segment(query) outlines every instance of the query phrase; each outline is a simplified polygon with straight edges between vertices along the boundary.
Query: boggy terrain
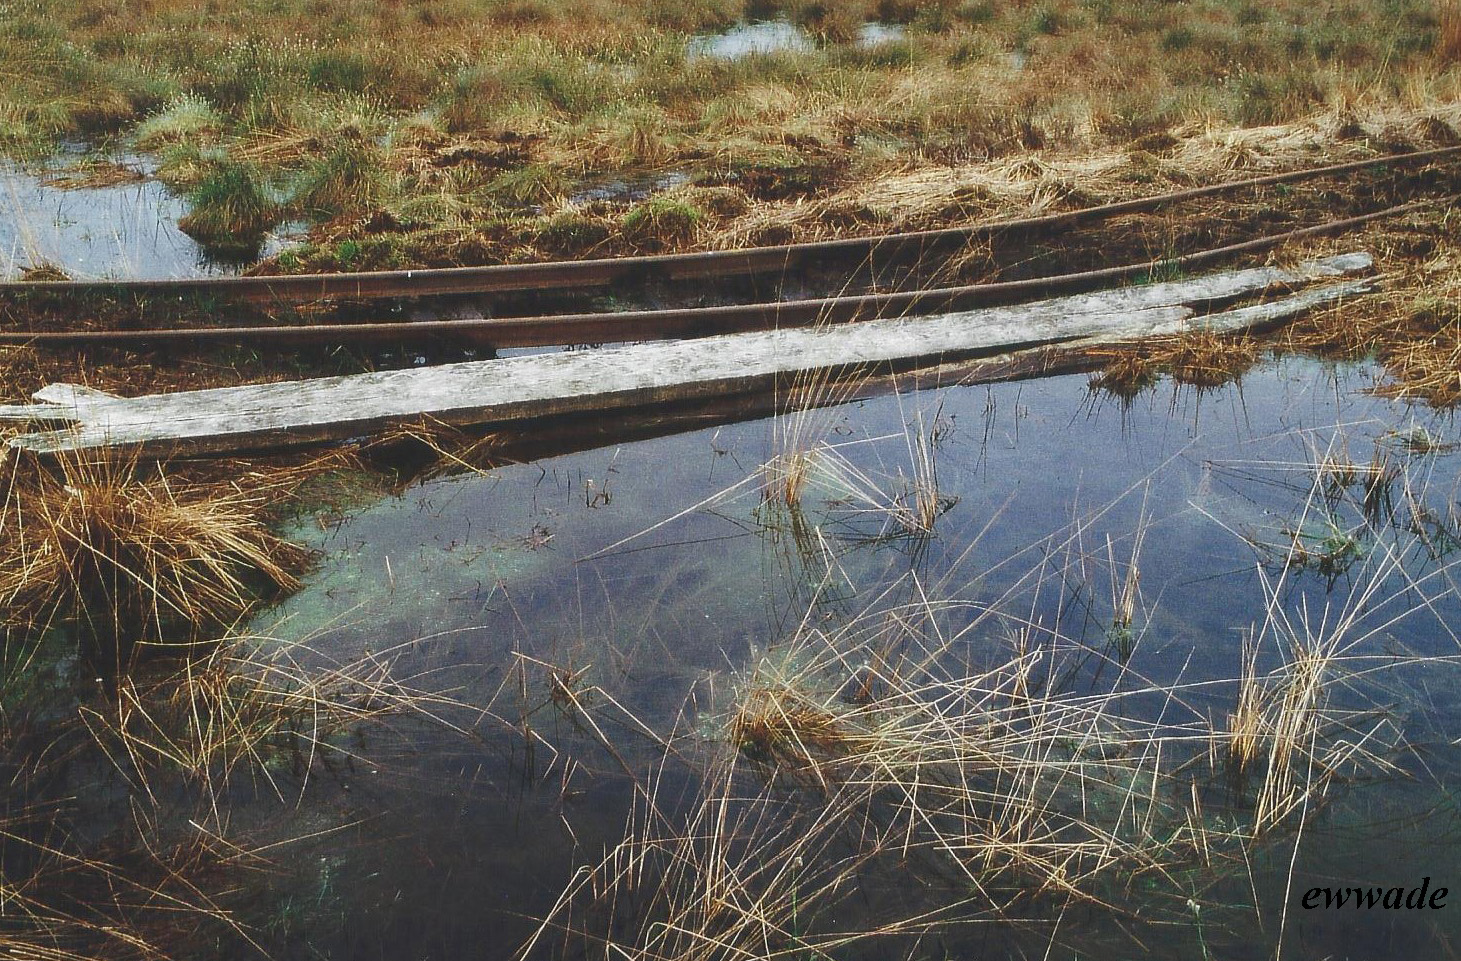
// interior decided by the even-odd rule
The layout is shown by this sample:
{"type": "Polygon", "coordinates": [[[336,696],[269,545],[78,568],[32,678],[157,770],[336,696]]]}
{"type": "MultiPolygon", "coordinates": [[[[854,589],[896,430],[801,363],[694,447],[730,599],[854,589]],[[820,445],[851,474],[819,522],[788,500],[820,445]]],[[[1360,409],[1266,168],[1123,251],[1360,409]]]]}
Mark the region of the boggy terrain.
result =
{"type": "MultiPolygon", "coordinates": [[[[1419,200],[1405,215],[1261,255],[1284,261],[1361,248],[1375,255],[1382,293],[1318,311],[1263,338],[1183,335],[1092,356],[1089,378],[890,395],[850,406],[848,385],[813,379],[765,425],[697,413],[606,428],[556,424],[484,437],[431,424],[290,457],[151,463],[124,451],[40,461],[6,453],[0,481],[0,956],[26,959],[460,956],[702,958],[944,957],[997,949],[1026,956],[1307,956],[1349,945],[1436,953],[1456,940],[1442,921],[1365,940],[1288,921],[1288,888],[1388,864],[1368,823],[1410,840],[1405,867],[1439,876],[1457,739],[1454,448],[1444,410],[1461,400],[1461,250],[1455,242],[1455,159],[1216,197],[1053,235],[999,239],[876,277],[831,267],[757,283],[765,299],[1022,278],[1138,262],[1169,278],[1169,257],[1419,200]]],[[[249,261],[286,221],[307,236],[250,269],[278,273],[539,261],[810,241],[1027,216],[1250,176],[1458,143],[1461,9],[1450,0],[839,3],[245,0],[235,3],[0,1],[0,150],[21,167],[72,154],[58,185],[82,188],[139,175],[117,159],[136,156],[189,207],[180,225],[207,248],[249,261]],[[749,22],[772,22],[766,43],[712,43],[749,22]]],[[[472,355],[403,341],[399,348],[0,349],[0,390],[10,402],[57,381],[130,394],[413,365],[472,355]]],[[[277,309],[99,294],[87,300],[20,290],[0,299],[0,325],[11,331],[361,319],[382,308],[341,302],[277,309]]],[[[497,314],[745,301],[736,282],[496,299],[497,314]]],[[[9,252],[16,274],[54,280],[63,273],[25,249],[9,252]]],[[[386,304],[393,318],[441,305],[386,304]]]]}

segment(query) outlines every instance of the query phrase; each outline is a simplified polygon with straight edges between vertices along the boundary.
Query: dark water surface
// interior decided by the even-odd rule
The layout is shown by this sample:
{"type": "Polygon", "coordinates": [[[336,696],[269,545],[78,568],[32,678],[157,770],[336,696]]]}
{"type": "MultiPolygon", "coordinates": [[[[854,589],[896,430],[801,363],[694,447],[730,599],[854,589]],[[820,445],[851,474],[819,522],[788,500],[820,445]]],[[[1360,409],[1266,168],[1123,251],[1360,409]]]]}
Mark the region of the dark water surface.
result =
{"type": "MultiPolygon", "coordinates": [[[[947,648],[959,669],[983,670],[1008,662],[1018,633],[1036,638],[1050,689],[1060,696],[1130,692],[1108,709],[1136,724],[1224,726],[1235,701],[1245,636],[1259,635],[1258,674],[1282,667],[1291,643],[1336,638],[1324,708],[1343,721],[1324,735],[1376,759],[1344,770],[1326,804],[1238,860],[1105,885],[1106,907],[1033,897],[1006,919],[935,931],[918,942],[877,940],[826,957],[1153,958],[1447,958],[1461,942],[1461,890],[1443,910],[1303,910],[1299,900],[1310,887],[1461,887],[1461,828],[1454,801],[1461,719],[1455,579],[1461,428],[1452,417],[1372,396],[1376,371],[1289,358],[1205,394],[1163,382],[1128,404],[1089,392],[1084,376],[893,395],[791,417],[717,427],[428,481],[358,509],[305,514],[289,533],[322,553],[303,590],[244,626],[265,651],[289,651],[314,671],[346,663],[433,696],[424,706],[330,736],[314,758],[267,755],[200,808],[195,792],[158,796],[161,828],[187,839],[219,831],[245,852],[227,863],[226,903],[241,926],[201,937],[193,956],[298,959],[510,959],[573,876],[618,843],[648,794],[671,821],[693,808],[712,760],[725,758],[729,710],[754,666],[783,652],[800,628],[832,633],[907,601],[960,602],[939,623],[962,637],[947,648]],[[909,533],[892,511],[909,486],[920,431],[933,436],[942,509],[931,534],[909,533]],[[796,511],[762,496],[763,470],[791,430],[820,450],[796,511]],[[1129,627],[1116,622],[1116,596],[1125,583],[1138,587],[1129,627]],[[1386,483],[1365,485],[1369,465],[1384,465],[1386,483]],[[1306,556],[1285,566],[1296,538],[1306,556]]],[[[142,811],[110,759],[73,761],[61,787],[98,843],[142,811]]],[[[855,931],[894,905],[926,911],[949,891],[894,857],[828,922],[855,931]]],[[[1197,817],[1216,844],[1252,812],[1211,791],[1197,817]]],[[[531,957],[625,957],[567,951],[548,938],[531,957]]],[[[745,790],[760,782],[745,763],[745,790]]]]}
{"type": "MultiPolygon", "coordinates": [[[[355,760],[315,779],[297,806],[268,800],[240,807],[237,821],[279,838],[338,828],[327,845],[300,844],[301,857],[260,896],[277,957],[508,958],[573,872],[622,838],[633,789],[657,769],[664,750],[648,733],[687,732],[706,745],[721,737],[731,690],[756,655],[788,637],[809,611],[829,621],[859,613],[884,587],[913,572],[931,594],[1004,606],[1112,662],[1112,559],[1121,578],[1140,530],[1140,602],[1119,658],[1158,684],[1233,679],[1241,672],[1241,633],[1262,623],[1269,592],[1297,630],[1321,634],[1356,610],[1332,702],[1377,709],[1419,749],[1396,762],[1404,775],[1353,787],[1307,825],[1295,856],[1291,836],[1255,858],[1246,875],[1215,884],[1188,922],[1122,941],[1080,912],[1022,933],[984,931],[923,949],[926,956],[1140,957],[1143,942],[1153,957],[1270,957],[1284,928],[1284,957],[1451,957],[1461,910],[1461,846],[1453,799],[1461,709],[1456,670],[1458,614],[1451,569],[1461,430],[1450,417],[1365,395],[1375,372],[1287,359],[1205,395],[1164,383],[1129,405],[1089,394],[1082,377],[884,397],[811,415],[807,428],[887,492],[911,474],[907,424],[935,430],[941,493],[951,502],[929,538],[906,535],[848,491],[814,484],[795,523],[763,502],[757,486],[779,430],[771,420],[743,423],[434,481],[342,518],[307,518],[296,532],[326,554],[307,588],[251,625],[253,632],[290,641],[306,638],[322,658],[346,662],[374,654],[492,716],[452,713],[470,737],[407,721],[352,746],[355,760]],[[1301,911],[1296,896],[1313,885],[1416,885],[1423,878],[1458,889],[1450,910],[1341,912],[1301,911]],[[1362,466],[1380,458],[1403,471],[1367,521],[1359,484],[1326,500],[1314,465],[1346,458],[1362,466]],[[587,716],[552,700],[553,671],[592,704],[587,716]],[[1277,558],[1299,530],[1312,562],[1286,572],[1277,558]],[[1392,667],[1401,654],[1438,659],[1423,666],[1392,667]],[[1355,598],[1379,575],[1383,588],[1362,604],[1355,598]],[[1404,563],[1386,574],[1380,559],[1393,555],[1404,563]],[[1033,590],[1028,573],[1053,571],[1033,590]]],[[[1220,719],[1232,706],[1232,686],[1191,687],[1194,709],[1220,719]]],[[[694,791],[693,774],[668,774],[661,791],[694,791]]],[[[989,630],[969,640],[993,653],[1004,641],[989,630]]],[[[1259,658],[1263,672],[1278,664],[1277,648],[1259,658]]]]}

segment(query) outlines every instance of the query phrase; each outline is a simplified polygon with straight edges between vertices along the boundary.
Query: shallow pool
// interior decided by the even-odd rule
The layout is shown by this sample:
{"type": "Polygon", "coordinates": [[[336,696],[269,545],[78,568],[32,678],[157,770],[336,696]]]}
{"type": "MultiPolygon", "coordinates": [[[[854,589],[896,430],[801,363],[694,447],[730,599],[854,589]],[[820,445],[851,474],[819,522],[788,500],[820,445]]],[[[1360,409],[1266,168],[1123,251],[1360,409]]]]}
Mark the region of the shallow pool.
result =
{"type": "MultiPolygon", "coordinates": [[[[1324,709],[1345,720],[1329,734],[1374,745],[1377,766],[1326,793],[1327,806],[1236,865],[1213,862],[1106,891],[1114,907],[1080,901],[1057,913],[1042,899],[912,939],[850,944],[835,956],[878,957],[891,945],[924,958],[984,953],[1071,958],[1270,957],[1282,936],[1284,958],[1437,956],[1458,934],[1450,911],[1303,911],[1296,899],[1315,885],[1461,885],[1453,795],[1461,717],[1454,566],[1460,431],[1452,418],[1366,395],[1375,371],[1286,359],[1206,394],[1163,384],[1127,404],[1089,392],[1081,376],[889,396],[792,418],[729,425],[429,482],[346,517],[303,518],[299,530],[325,557],[305,589],[250,626],[261,635],[300,641],[329,664],[375,657],[479,710],[451,709],[458,731],[406,722],[351,746],[354,762],[314,779],[298,804],[267,798],[239,806],[239,822],[283,838],[334,825],[342,832],[291,865],[272,896],[312,905],[278,925],[284,943],[329,957],[510,957],[573,876],[622,839],[637,799],[651,789],[667,813],[691,810],[711,755],[723,754],[728,712],[755,665],[806,632],[902,616],[909,602],[954,605],[939,629],[963,633],[951,648],[969,671],[1002,662],[1016,644],[1047,644],[1048,683],[1077,698],[1123,686],[1130,718],[1180,731],[1232,712],[1246,637],[1259,639],[1256,671],[1278,670],[1305,639],[1338,638],[1324,709]],[[796,507],[767,496],[764,464],[787,446],[789,430],[814,461],[796,507]],[[935,458],[939,500],[931,534],[900,521],[924,449],[935,458]],[[1152,927],[1140,919],[1160,902],[1176,913],[1152,927]]],[[[933,884],[914,863],[864,881],[865,901],[804,922],[833,926],[888,919],[909,890],[933,884]]],[[[611,933],[632,940],[633,923],[584,917],[580,940],[548,937],[534,956],[574,955],[611,933]]],[[[1245,813],[1241,806],[1203,813],[1214,838],[1245,813]]]]}

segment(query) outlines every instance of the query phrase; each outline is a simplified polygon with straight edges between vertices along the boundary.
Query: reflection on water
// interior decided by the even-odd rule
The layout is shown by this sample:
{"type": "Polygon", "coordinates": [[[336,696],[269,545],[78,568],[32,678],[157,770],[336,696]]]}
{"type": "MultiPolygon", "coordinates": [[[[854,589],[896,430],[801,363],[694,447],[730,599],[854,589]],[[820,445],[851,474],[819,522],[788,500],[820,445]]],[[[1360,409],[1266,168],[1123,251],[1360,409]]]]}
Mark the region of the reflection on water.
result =
{"type": "MultiPolygon", "coordinates": [[[[0,163],[0,264],[0,276],[14,276],[26,268],[44,265],[59,267],[74,279],[146,279],[235,274],[251,264],[214,259],[176,225],[187,210],[187,202],[150,176],[154,165],[145,157],[124,156],[120,165],[136,172],[137,178],[107,186],[69,187],[51,185],[52,179],[65,170],[25,171],[0,163]]],[[[287,227],[267,238],[260,256],[273,256],[296,238],[287,227]]]]}
{"type": "MultiPolygon", "coordinates": [[[[1203,692],[1200,680],[1237,677],[1242,633],[1262,620],[1266,584],[1278,584],[1288,609],[1306,605],[1315,626],[1350,605],[1383,552],[1406,551],[1406,572],[1366,602],[1381,630],[1355,629],[1356,653],[1402,649],[1442,657],[1458,654],[1455,601],[1446,591],[1458,455],[1441,447],[1395,455],[1395,430],[1421,422],[1438,439],[1458,433],[1452,421],[1359,394],[1369,373],[1288,362],[1206,395],[1158,390],[1131,407],[1088,397],[1079,377],[869,401],[828,413],[822,432],[867,477],[893,491],[910,476],[904,425],[922,410],[938,436],[940,489],[952,503],[930,540],[898,535],[842,471],[843,490],[812,484],[800,519],[789,524],[756,491],[773,433],[766,422],[729,426],[429,483],[315,535],[329,559],[310,586],[254,627],[264,634],[315,635],[322,650],[340,659],[419,637],[419,669],[449,671],[473,701],[487,702],[556,671],[594,692],[600,725],[615,731],[611,753],[573,711],[541,710],[533,736],[565,753],[528,762],[510,717],[485,751],[434,734],[382,762],[370,797],[382,820],[350,869],[363,878],[345,913],[369,919],[348,934],[403,945],[425,935],[445,956],[487,930],[525,934],[532,926],[512,916],[545,911],[571,868],[619,838],[631,795],[626,771],[653,771],[664,749],[635,726],[666,732],[687,721],[712,737],[738,670],[794,631],[811,610],[829,622],[858,613],[883,588],[912,571],[940,596],[1013,605],[1028,621],[1109,654],[1115,577],[1141,529],[1139,600],[1121,658],[1148,679],[1196,683],[1193,711],[1218,717],[1231,708],[1231,688],[1203,692]],[[1392,479],[1383,523],[1366,492],[1366,470],[1389,450],[1407,480],[1392,479]],[[1287,564],[1268,548],[1297,538],[1313,563],[1287,564]],[[1034,592],[1020,584],[1042,565],[1061,572],[1034,592]],[[1417,545],[1415,524],[1434,523],[1434,532],[1417,545]],[[437,870],[460,880],[460,889],[435,880],[437,870]],[[1333,467],[1315,489],[1315,464],[1333,467]],[[562,756],[582,761],[566,776],[562,756]]],[[[1404,816],[1440,798],[1434,785],[1407,794],[1378,789],[1343,800],[1300,852],[1296,885],[1335,871],[1356,879],[1444,873],[1459,853],[1446,829],[1418,828],[1404,816]],[[1374,817],[1395,825],[1382,857],[1363,830],[1374,817]]],[[[1455,736],[1461,701],[1450,666],[1427,678],[1387,678],[1392,709],[1417,725],[1418,737],[1455,736]]],[[[1306,917],[1286,933],[1298,958],[1356,938],[1379,945],[1433,945],[1451,929],[1369,929],[1347,919],[1306,917]]],[[[1285,853],[1252,880],[1273,939],[1289,864],[1285,853]]],[[[1251,923],[1252,911],[1214,918],[1201,936],[1241,957],[1267,956],[1272,942],[1242,950],[1222,925],[1251,923]]],[[[1129,957],[1130,943],[1103,954],[1096,941],[1082,957],[1129,957]]],[[[1429,762],[1444,782],[1452,758],[1429,762]]],[[[980,634],[971,643],[1000,646],[1002,637],[980,634]]]]}
{"type": "Polygon", "coordinates": [[[861,25],[858,32],[858,44],[867,47],[871,47],[886,43],[894,43],[906,38],[906,28],[899,24],[890,24],[878,22],[869,22],[861,25]]]}
{"type": "MultiPolygon", "coordinates": [[[[700,35],[692,38],[687,45],[687,55],[692,59],[703,57],[735,59],[784,51],[800,52],[814,49],[815,43],[804,29],[786,20],[745,21],[721,33],[700,35]]],[[[858,28],[857,42],[858,46],[871,47],[902,40],[906,34],[906,28],[901,25],[867,21],[858,28]]]]}
{"type": "Polygon", "coordinates": [[[647,174],[636,178],[614,177],[582,184],[569,197],[569,204],[581,205],[599,202],[620,203],[638,201],[659,192],[682,186],[690,182],[690,175],[682,171],[670,171],[665,173],[647,174]]]}
{"type": "MultiPolygon", "coordinates": [[[[305,589],[249,626],[263,636],[309,640],[323,663],[378,657],[403,675],[477,708],[441,708],[457,731],[406,721],[348,742],[348,755],[282,805],[268,792],[233,798],[236,823],[281,840],[331,830],[328,841],[296,844],[287,869],[263,876],[261,936],[279,957],[510,957],[574,872],[622,838],[637,787],[657,779],[657,796],[672,809],[696,790],[697,760],[725,736],[725,708],[750,663],[807,625],[829,631],[873,607],[889,588],[1006,611],[1013,619],[971,631],[959,647],[971,668],[1006,656],[1024,624],[1085,652],[1058,681],[1074,691],[1124,685],[1150,724],[1227,721],[1245,633],[1263,622],[1268,597],[1288,613],[1296,637],[1343,630],[1343,656],[1327,709],[1366,708],[1354,731],[1398,730],[1430,750],[1421,766],[1404,751],[1386,757],[1420,779],[1357,788],[1308,825],[1296,858],[1289,838],[1234,876],[1200,868],[1117,892],[1130,910],[1162,879],[1206,905],[1187,922],[1126,938],[1105,912],[1080,910],[1027,924],[938,932],[919,956],[1272,957],[1288,892],[1322,884],[1460,883],[1461,841],[1450,796],[1461,717],[1454,576],[1460,427],[1450,419],[1363,394],[1374,373],[1288,360],[1205,395],[1163,386],[1127,405],[1090,396],[1081,377],[883,397],[829,410],[798,422],[815,440],[834,445],[793,511],[760,493],[778,430],[768,420],[727,426],[429,482],[345,517],[304,517],[296,531],[324,556],[305,589]],[[906,424],[932,435],[942,504],[931,537],[912,533],[897,512],[917,472],[906,424]],[[1401,653],[1436,658],[1422,673],[1388,670],[1401,653]],[[1181,703],[1159,691],[1181,681],[1181,703]]],[[[1449,916],[1372,919],[1305,913],[1284,926],[1285,957],[1434,955],[1457,935],[1449,916]]],[[[1287,654],[1278,644],[1262,649],[1259,672],[1279,667],[1287,654]]],[[[1227,813],[1208,817],[1217,845],[1227,813]]]]}
{"type": "Polygon", "coordinates": [[[692,38],[687,47],[687,54],[691,59],[702,57],[733,59],[782,51],[805,51],[815,48],[812,39],[799,27],[782,19],[741,23],[721,33],[703,35],[692,38]]]}

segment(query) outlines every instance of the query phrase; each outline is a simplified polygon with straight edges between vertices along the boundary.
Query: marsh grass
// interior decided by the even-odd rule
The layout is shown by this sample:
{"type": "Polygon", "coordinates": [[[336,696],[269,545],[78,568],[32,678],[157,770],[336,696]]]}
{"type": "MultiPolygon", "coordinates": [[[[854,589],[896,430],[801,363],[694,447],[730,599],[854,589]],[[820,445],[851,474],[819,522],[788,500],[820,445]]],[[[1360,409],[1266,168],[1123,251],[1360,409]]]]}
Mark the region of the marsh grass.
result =
{"type": "Polygon", "coordinates": [[[0,595],[5,601],[7,627],[29,633],[71,620],[103,651],[121,657],[139,639],[163,640],[180,630],[184,639],[227,622],[272,591],[291,589],[307,553],[270,532],[264,521],[272,497],[288,487],[288,479],[246,487],[242,482],[198,484],[172,479],[163,470],[147,477],[136,463],[115,455],[62,457],[54,470],[10,460],[0,521],[4,536],[0,556],[0,595]]]}
{"type": "Polygon", "coordinates": [[[1436,56],[1442,63],[1455,63],[1461,59],[1461,5],[1453,0],[1434,0],[1435,11],[1437,20],[1435,47],[1436,56]]]}
{"type": "Polygon", "coordinates": [[[294,642],[231,634],[208,647],[191,649],[169,670],[129,674],[78,707],[77,722],[40,731],[48,744],[14,745],[10,802],[0,808],[0,854],[5,860],[6,911],[0,919],[0,950],[25,958],[174,958],[217,952],[268,952],[253,903],[261,879],[289,876],[291,851],[313,845],[328,853],[332,837],[355,827],[348,818],[306,828],[297,835],[255,826],[258,838],[236,824],[234,805],[250,792],[284,812],[302,803],[315,778],[330,780],[357,763],[380,767],[380,757],[365,757],[398,726],[424,727],[471,739],[486,714],[455,697],[456,676],[412,663],[437,637],[402,641],[348,660],[332,660],[317,637],[294,642]],[[129,799],[121,823],[107,823],[101,834],[76,799],[47,800],[57,789],[57,767],[75,763],[110,766],[129,799]]]}
{"type": "Polygon", "coordinates": [[[1265,345],[1255,336],[1221,334],[1199,329],[1174,337],[1150,338],[1138,345],[1094,349],[1089,356],[1101,364],[1100,370],[1089,378],[1090,389],[1105,392],[1127,402],[1156,385],[1164,374],[1175,383],[1210,391],[1235,381],[1259,362],[1265,351],[1265,345]]]}
{"type": "Polygon", "coordinates": [[[145,679],[124,677],[105,705],[82,705],[81,716],[92,736],[136,791],[158,801],[156,791],[176,774],[203,792],[209,814],[221,826],[227,822],[226,799],[231,781],[241,773],[263,782],[278,801],[287,801],[285,784],[306,784],[313,769],[356,758],[354,746],[367,728],[406,717],[466,734],[458,720],[467,707],[440,685],[435,671],[405,675],[397,665],[432,642],[430,638],[403,641],[348,661],[334,661],[318,650],[311,638],[294,643],[232,634],[208,646],[202,656],[184,658],[176,671],[145,679]]]}
{"type": "Polygon", "coordinates": [[[488,192],[502,203],[519,207],[547,204],[561,198],[568,190],[568,179],[562,172],[550,166],[541,164],[531,164],[503,172],[495,177],[487,187],[488,192]]]}
{"type": "Polygon", "coordinates": [[[654,198],[633,208],[624,217],[621,229],[626,240],[636,248],[644,250],[657,250],[685,245],[695,239],[698,227],[704,219],[704,212],[680,197],[666,196],[654,198]]]}
{"type": "Polygon", "coordinates": [[[379,207],[394,193],[384,167],[384,156],[357,131],[340,133],[335,147],[323,157],[308,164],[290,201],[290,205],[304,215],[317,219],[324,219],[342,214],[367,212],[379,207]]]}
{"type": "Polygon", "coordinates": [[[178,221],[178,227],[206,247],[226,252],[256,253],[264,236],[280,219],[280,208],[269,195],[268,190],[257,171],[248,164],[227,157],[218,159],[205,158],[206,167],[189,194],[190,211],[178,221]]]}
{"type": "MultiPolygon", "coordinates": [[[[248,2],[237,12],[182,10],[173,1],[124,17],[102,0],[70,4],[44,0],[11,15],[0,38],[0,58],[15,67],[0,79],[0,144],[16,154],[83,132],[121,128],[143,150],[221,149],[283,184],[333,160],[341,124],[356,123],[384,153],[383,169],[401,170],[429,137],[457,137],[508,147],[456,159],[483,181],[513,174],[490,193],[504,205],[538,206],[565,192],[548,181],[675,167],[702,181],[736,184],[757,200],[757,217],[697,241],[734,246],[753,238],[807,239],[904,219],[969,217],[979,208],[930,191],[929,206],[855,202],[887,185],[1010,161],[1036,150],[1057,170],[1100,158],[1122,172],[1112,177],[1066,175],[1039,190],[1040,204],[1175,178],[1197,183],[1234,168],[1304,162],[1300,140],[1319,138],[1327,155],[1353,154],[1425,133],[1410,121],[1425,116],[1445,127],[1454,122],[1454,4],[1447,0],[1403,0],[1393,12],[1351,0],[1329,14],[1290,0],[1256,22],[1243,4],[1193,9],[1147,0],[1121,7],[1060,0],[1035,5],[822,3],[729,4],[716,0],[654,5],[635,0],[578,5],[571,16],[548,4],[463,2],[446,11],[394,6],[248,2]],[[724,29],[742,16],[785,17],[819,36],[810,48],[730,61],[689,54],[686,34],[724,29]],[[869,18],[909,25],[904,39],[864,49],[854,37],[869,18]],[[1350,112],[1363,136],[1336,140],[1311,120],[1350,112]]],[[[405,200],[442,194],[440,182],[404,184],[405,200]]],[[[180,184],[196,176],[195,164],[177,163],[180,184]]]]}
{"type": "MultiPolygon", "coordinates": [[[[1299,524],[1343,508],[1389,532],[1315,603],[1293,564],[1271,564],[1264,548],[1252,540],[1262,616],[1246,630],[1233,675],[1157,681],[1146,676],[1134,645],[1113,655],[1068,630],[1090,620],[1093,559],[1107,566],[1111,629],[1149,633],[1163,621],[1141,596],[1141,567],[1151,518],[1143,502],[1135,533],[1086,544],[1103,509],[957,585],[958,565],[934,582],[912,572],[859,598],[860,608],[811,600],[801,621],[736,670],[714,723],[689,718],[700,753],[678,750],[644,783],[621,844],[577,873],[520,957],[552,949],[608,956],[699,958],[836,956],[840,951],[914,958],[934,943],[957,955],[962,933],[985,924],[1016,931],[1023,921],[1080,911],[1082,939],[1105,917],[1142,944],[1144,926],[1205,924],[1200,941],[1241,936],[1222,929],[1256,862],[1300,843],[1323,810],[1355,781],[1406,776],[1410,747],[1392,705],[1394,673],[1455,667],[1455,656],[1413,658],[1377,646],[1399,620],[1422,615],[1451,593],[1451,561],[1414,565],[1416,534],[1401,518],[1365,506],[1383,484],[1395,506],[1423,501],[1422,478],[1381,459],[1361,467],[1347,461],[1343,444],[1310,438],[1312,458],[1274,469],[1292,474],[1299,524]],[[677,766],[689,760],[698,789],[687,801],[677,766]],[[1012,577],[1009,587],[991,597],[981,589],[1012,577]]],[[[816,439],[830,416],[822,409],[788,411],[776,429],[792,439],[781,452],[817,451],[789,502],[785,467],[764,486],[763,501],[800,518],[812,555],[805,576],[831,580],[845,532],[804,506],[828,462],[816,439]]]]}
{"type": "Polygon", "coordinates": [[[968,927],[1070,909],[1123,914],[1123,899],[1140,889],[1147,920],[1179,924],[1193,901],[1178,879],[1194,872],[1239,876],[1260,847],[1317,810],[1348,772],[1392,770],[1385,758],[1395,732],[1327,707],[1340,649],[1336,635],[1293,646],[1282,667],[1260,685],[1251,650],[1245,656],[1243,723],[1213,732],[1199,715],[1153,722],[1131,707],[1153,696],[1176,712],[1203,685],[1162,687],[1132,676],[1132,687],[1076,693],[1048,683],[1063,674],[1050,636],[984,668],[971,661],[969,640],[1010,618],[981,604],[931,601],[910,583],[920,600],[881,606],[828,630],[812,617],[740,675],[724,724],[727,753],[711,753],[700,793],[688,804],[657,797],[654,779],[644,788],[621,845],[577,875],[520,958],[561,937],[565,949],[649,957],[807,957],[860,947],[889,957],[914,956],[923,938],[952,938],[968,927]],[[1234,807],[1217,803],[1198,766],[1215,744],[1264,774],[1257,789],[1234,807]],[[858,910],[845,906],[856,891],[858,910]]]}
{"type": "Polygon", "coordinates": [[[157,150],[166,146],[185,143],[203,146],[223,134],[225,121],[207,100],[201,96],[184,94],[170,101],[165,108],[139,124],[134,135],[137,147],[148,150],[157,150]]]}
{"type": "Polygon", "coordinates": [[[938,473],[940,418],[936,410],[930,419],[922,409],[915,411],[900,434],[835,441],[841,417],[840,406],[857,397],[873,376],[871,371],[821,369],[798,374],[775,398],[779,413],[772,422],[771,455],[758,469],[762,505],[761,520],[769,526],[787,530],[808,558],[818,553],[809,537],[810,493],[822,502],[814,508],[823,514],[822,523],[838,528],[840,533],[870,543],[906,536],[925,537],[933,533],[938,519],[958,502],[940,491],[938,473]],[[860,465],[857,453],[902,440],[907,458],[891,467],[869,469],[860,465]]]}

